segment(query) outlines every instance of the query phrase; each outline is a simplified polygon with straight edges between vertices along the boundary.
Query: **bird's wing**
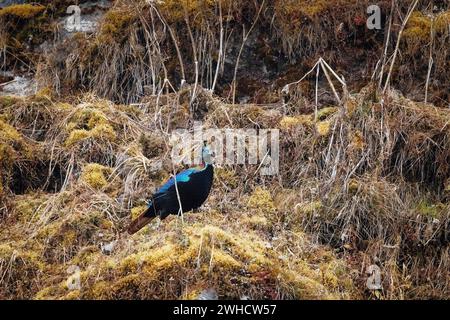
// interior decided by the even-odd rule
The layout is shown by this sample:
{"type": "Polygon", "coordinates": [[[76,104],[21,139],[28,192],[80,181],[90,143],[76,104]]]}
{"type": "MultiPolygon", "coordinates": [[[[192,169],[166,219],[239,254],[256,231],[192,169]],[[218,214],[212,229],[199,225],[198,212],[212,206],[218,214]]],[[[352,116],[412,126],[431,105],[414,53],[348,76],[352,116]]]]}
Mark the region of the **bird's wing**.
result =
{"type": "Polygon", "coordinates": [[[155,195],[159,194],[163,194],[169,190],[175,183],[176,180],[177,184],[182,183],[189,182],[191,175],[199,171],[199,167],[195,167],[183,171],[175,176],[175,178],[171,178],[157,191],[155,195]]]}

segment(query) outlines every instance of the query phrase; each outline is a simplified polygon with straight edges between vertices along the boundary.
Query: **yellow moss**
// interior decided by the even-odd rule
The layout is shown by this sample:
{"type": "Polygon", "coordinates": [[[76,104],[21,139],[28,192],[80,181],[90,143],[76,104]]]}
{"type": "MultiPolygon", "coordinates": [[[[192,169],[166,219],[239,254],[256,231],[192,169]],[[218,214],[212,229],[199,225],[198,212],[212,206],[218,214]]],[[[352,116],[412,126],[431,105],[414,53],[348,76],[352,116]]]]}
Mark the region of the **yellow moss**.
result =
{"type": "Polygon", "coordinates": [[[143,112],[143,111],[136,106],[134,105],[118,105],[117,107],[120,111],[125,113],[126,114],[134,117],[138,117],[142,116],[143,112]]]}
{"type": "Polygon", "coordinates": [[[297,23],[302,16],[306,16],[312,18],[317,15],[323,12],[332,5],[330,1],[324,0],[276,0],[274,5],[277,13],[279,13],[284,18],[289,19],[293,19],[292,23],[297,23]]]}
{"type": "Polygon", "coordinates": [[[133,143],[128,146],[127,145],[126,153],[128,156],[133,157],[138,157],[142,154],[141,149],[139,145],[135,143],[133,143]]]}
{"type": "Polygon", "coordinates": [[[75,243],[77,239],[77,232],[74,230],[70,230],[66,232],[65,232],[61,243],[63,247],[68,247],[75,243]]]}
{"type": "Polygon", "coordinates": [[[328,121],[321,121],[316,124],[316,129],[317,133],[321,136],[328,136],[328,135],[330,132],[331,127],[331,123],[328,121]]]}
{"type": "Polygon", "coordinates": [[[348,184],[348,189],[349,193],[354,194],[358,192],[359,188],[359,182],[355,179],[351,179],[348,184]]]}
{"type": "Polygon", "coordinates": [[[362,131],[356,130],[358,131],[355,131],[351,139],[350,149],[351,148],[355,150],[359,150],[360,151],[364,149],[365,145],[364,137],[363,136],[361,132],[362,131]]]}
{"type": "MultiPolygon", "coordinates": [[[[104,124],[94,127],[92,130],[78,129],[71,131],[64,144],[68,147],[74,146],[76,144],[90,138],[104,140],[113,142],[116,138],[116,133],[112,126],[108,124],[104,124]]],[[[69,123],[69,129],[74,128],[69,123]]]]}
{"type": "MultiPolygon", "coordinates": [[[[320,280],[313,277],[308,277],[304,276],[302,272],[296,273],[290,270],[283,271],[284,276],[292,286],[292,290],[294,291],[294,296],[299,297],[302,299],[320,299],[324,300],[333,299],[338,299],[337,295],[330,294],[320,282],[320,280]]],[[[305,266],[302,271],[308,270],[306,266],[305,266]]]]}
{"type": "Polygon", "coordinates": [[[232,189],[236,189],[238,187],[239,183],[239,179],[236,175],[234,171],[223,168],[219,168],[215,169],[215,181],[219,183],[222,182],[228,187],[232,189]]]}
{"type": "Polygon", "coordinates": [[[99,281],[94,283],[92,288],[91,291],[91,298],[94,299],[107,299],[110,291],[110,285],[108,282],[104,281],[99,281]]]}
{"type": "Polygon", "coordinates": [[[113,222],[107,219],[102,219],[99,227],[102,229],[112,229],[114,226],[113,222]]]}
{"type": "Polygon", "coordinates": [[[91,265],[95,263],[99,263],[103,262],[98,258],[101,257],[100,252],[100,248],[96,245],[91,245],[93,246],[88,246],[81,249],[72,260],[71,263],[72,265],[76,265],[80,267],[81,268],[91,265]]]}
{"type": "Polygon", "coordinates": [[[446,11],[441,13],[440,13],[436,18],[434,22],[434,28],[437,33],[443,33],[448,31],[449,30],[450,20],[450,11],[446,11]]]}
{"type": "Polygon", "coordinates": [[[91,136],[94,138],[101,139],[109,141],[113,141],[117,138],[116,133],[114,129],[111,125],[107,124],[103,124],[97,126],[91,130],[91,136]]]}
{"type": "Polygon", "coordinates": [[[18,5],[14,5],[8,6],[0,10],[0,17],[3,16],[12,16],[23,19],[29,19],[34,17],[41,13],[45,10],[45,7],[41,5],[21,4],[16,4],[18,5]]]}
{"type": "Polygon", "coordinates": [[[49,286],[51,287],[46,287],[42,289],[34,296],[34,300],[51,300],[54,296],[56,293],[55,287],[53,286],[49,286]]]}
{"type": "Polygon", "coordinates": [[[57,103],[56,104],[56,108],[60,110],[67,111],[71,109],[72,107],[72,105],[68,103],[59,102],[57,103]]]}
{"type": "Polygon", "coordinates": [[[318,120],[322,121],[326,119],[330,116],[336,113],[339,109],[336,107],[328,107],[318,110],[317,119],[318,120]]]}
{"type": "MultiPolygon", "coordinates": [[[[65,129],[66,129],[66,131],[71,133],[71,132],[75,130],[80,126],[75,122],[68,122],[65,129]]],[[[83,129],[81,130],[85,130],[87,133],[87,130],[83,129]]]]}
{"type": "Polygon", "coordinates": [[[324,263],[320,266],[320,270],[322,274],[322,283],[326,286],[332,288],[337,288],[339,285],[339,279],[337,276],[335,268],[336,268],[336,264],[334,263],[324,263]]]}
{"type": "Polygon", "coordinates": [[[42,260],[42,256],[36,251],[26,250],[15,244],[0,244],[0,274],[2,274],[2,284],[0,287],[0,296],[5,297],[9,297],[17,299],[31,299],[30,295],[39,282],[39,278],[44,270],[45,266],[42,260]]]}
{"type": "Polygon", "coordinates": [[[82,129],[78,129],[72,131],[67,139],[66,138],[65,145],[69,147],[70,147],[82,141],[87,139],[91,136],[89,131],[82,129]]]}
{"type": "Polygon", "coordinates": [[[320,212],[323,207],[322,202],[320,201],[314,201],[312,202],[308,202],[300,203],[295,206],[295,210],[297,214],[298,213],[302,215],[311,215],[320,212]]]}
{"type": "Polygon", "coordinates": [[[92,129],[99,125],[102,125],[106,123],[106,119],[103,113],[96,111],[94,112],[90,112],[88,122],[87,120],[87,125],[89,129],[92,129]]]}
{"type": "Polygon", "coordinates": [[[142,206],[138,206],[131,209],[131,216],[132,220],[136,219],[139,216],[149,207],[146,205],[140,205],[142,206]]]}
{"type": "Polygon", "coordinates": [[[73,290],[69,292],[64,298],[64,300],[76,300],[80,299],[80,291],[78,290],[73,290]]]}
{"type": "Polygon", "coordinates": [[[6,143],[9,141],[13,142],[21,139],[21,136],[19,132],[14,128],[8,124],[0,120],[0,141],[6,143]]]}
{"type": "Polygon", "coordinates": [[[137,15],[127,8],[123,7],[115,8],[108,11],[105,15],[101,25],[99,34],[98,39],[98,44],[107,43],[114,41],[120,41],[126,36],[126,32],[133,23],[137,18],[137,15]]]}
{"type": "MultiPolygon", "coordinates": [[[[45,288],[35,297],[108,299],[115,298],[196,298],[201,289],[205,287],[205,279],[212,282],[212,286],[220,284],[219,289],[224,292],[224,297],[238,298],[244,286],[271,286],[273,290],[280,291],[289,298],[342,298],[342,292],[352,286],[346,284],[347,275],[339,271],[335,259],[331,256],[327,259],[316,256],[314,262],[321,266],[314,270],[302,259],[295,260],[287,267],[282,256],[282,248],[277,248],[277,252],[270,249],[260,237],[248,230],[232,231],[215,226],[198,223],[193,225],[186,225],[181,233],[175,232],[168,237],[162,233],[152,235],[143,242],[135,242],[136,253],[116,256],[102,256],[105,261],[95,261],[82,273],[83,289],[80,293],[67,292],[64,281],[52,288],[45,288]],[[180,295],[175,291],[160,290],[161,285],[169,283],[176,287],[182,285],[188,290],[180,295]]],[[[175,222],[170,222],[169,229],[175,227],[175,222]]],[[[262,292],[256,291],[257,297],[263,297],[262,292]]]]}
{"type": "Polygon", "coordinates": [[[13,105],[19,101],[20,101],[20,98],[15,96],[0,96],[0,109],[3,108],[7,108],[13,105]]]}
{"type": "Polygon", "coordinates": [[[269,260],[265,256],[265,247],[260,243],[256,242],[250,237],[239,237],[222,229],[208,225],[201,229],[200,234],[202,235],[203,241],[218,243],[222,249],[226,249],[233,252],[234,259],[247,261],[260,266],[270,264],[269,260]]]}
{"type": "Polygon", "coordinates": [[[52,98],[54,98],[54,91],[49,87],[45,87],[41,89],[34,95],[34,99],[39,101],[40,100],[46,101],[51,101],[52,98]]]}
{"type": "Polygon", "coordinates": [[[108,124],[108,119],[102,109],[103,108],[101,104],[97,105],[86,104],[82,104],[77,112],[71,117],[71,121],[72,125],[76,125],[78,129],[79,128],[83,128],[91,130],[95,128],[95,127],[99,125],[108,124]]]}
{"type": "Polygon", "coordinates": [[[412,14],[404,31],[403,36],[408,39],[417,40],[430,39],[432,22],[430,18],[424,15],[419,11],[417,11],[412,14]]]}
{"type": "Polygon", "coordinates": [[[299,193],[297,190],[289,189],[282,189],[276,193],[274,201],[277,209],[281,212],[291,212],[299,201],[299,193]]]}
{"type": "Polygon", "coordinates": [[[322,15],[335,4],[333,2],[326,0],[276,0],[274,3],[275,17],[277,24],[282,28],[285,33],[290,34],[297,32],[302,25],[312,19],[316,19],[322,15]]]}
{"type": "Polygon", "coordinates": [[[212,266],[218,266],[219,268],[236,269],[241,268],[242,266],[240,262],[239,262],[230,255],[221,250],[213,250],[212,253],[212,266]]]}
{"type": "Polygon", "coordinates": [[[182,300],[198,300],[198,298],[200,295],[202,291],[201,289],[192,289],[188,292],[183,295],[182,300]]]}
{"type": "Polygon", "coordinates": [[[56,222],[48,224],[42,228],[38,231],[37,238],[42,239],[47,239],[56,235],[60,229],[62,222],[61,222],[57,220],[56,222]]]}
{"type": "Polygon", "coordinates": [[[81,178],[82,180],[93,188],[98,190],[104,188],[108,183],[106,176],[110,175],[112,173],[112,169],[95,163],[90,163],[92,164],[88,164],[83,168],[81,178]]]}
{"type": "Polygon", "coordinates": [[[257,229],[266,229],[270,227],[270,224],[267,218],[266,217],[252,214],[250,216],[243,218],[243,223],[248,225],[252,228],[257,229]]]}
{"type": "Polygon", "coordinates": [[[141,252],[131,255],[127,257],[120,263],[119,268],[120,272],[124,273],[128,273],[137,272],[138,268],[145,265],[149,269],[153,269],[157,263],[161,269],[167,262],[170,266],[171,260],[165,260],[170,258],[173,254],[177,252],[176,248],[171,244],[167,244],[152,251],[146,252],[141,252]]]}
{"type": "Polygon", "coordinates": [[[445,205],[441,203],[435,204],[430,203],[426,200],[422,200],[417,206],[417,211],[422,215],[428,217],[434,218],[438,218],[445,209],[445,205]]]}
{"type": "Polygon", "coordinates": [[[0,170],[1,168],[0,174],[5,173],[7,168],[11,166],[16,158],[20,156],[28,158],[33,156],[33,153],[30,147],[24,141],[21,134],[14,128],[8,124],[1,120],[0,121],[0,170]]]}
{"type": "Polygon", "coordinates": [[[273,199],[271,193],[267,190],[260,187],[257,187],[253,192],[249,198],[247,204],[248,207],[265,213],[272,213],[276,211],[276,210],[273,199]]]}
{"type": "Polygon", "coordinates": [[[282,118],[279,124],[279,127],[286,130],[294,128],[305,125],[309,126],[313,124],[312,117],[309,115],[302,115],[293,117],[290,116],[286,116],[282,118]]]}
{"type": "Polygon", "coordinates": [[[358,102],[357,101],[354,97],[350,96],[346,101],[345,104],[345,108],[348,115],[352,115],[354,113],[358,106],[358,102]]]}
{"type": "MultiPolygon", "coordinates": [[[[169,22],[173,22],[184,21],[186,13],[190,16],[194,16],[200,14],[202,15],[213,14],[212,10],[215,5],[215,0],[191,0],[187,1],[173,0],[167,0],[160,3],[160,7],[169,22]]],[[[227,1],[225,0],[222,4],[226,10],[227,1]]]]}
{"type": "Polygon", "coordinates": [[[409,40],[415,42],[422,41],[426,41],[430,40],[431,36],[431,27],[437,33],[443,33],[448,32],[449,28],[450,20],[450,11],[441,12],[433,19],[432,17],[424,15],[421,11],[417,11],[412,14],[404,31],[404,37],[409,40]]]}
{"type": "Polygon", "coordinates": [[[329,0],[317,0],[313,1],[300,1],[300,3],[299,4],[297,0],[298,5],[300,5],[304,14],[310,17],[313,17],[323,12],[327,9],[332,5],[329,0]]]}
{"type": "Polygon", "coordinates": [[[39,214],[37,214],[38,209],[42,207],[42,206],[47,200],[45,196],[41,194],[30,195],[20,196],[16,198],[15,202],[15,211],[17,212],[19,220],[23,222],[30,222],[35,221],[39,218],[39,214]]]}

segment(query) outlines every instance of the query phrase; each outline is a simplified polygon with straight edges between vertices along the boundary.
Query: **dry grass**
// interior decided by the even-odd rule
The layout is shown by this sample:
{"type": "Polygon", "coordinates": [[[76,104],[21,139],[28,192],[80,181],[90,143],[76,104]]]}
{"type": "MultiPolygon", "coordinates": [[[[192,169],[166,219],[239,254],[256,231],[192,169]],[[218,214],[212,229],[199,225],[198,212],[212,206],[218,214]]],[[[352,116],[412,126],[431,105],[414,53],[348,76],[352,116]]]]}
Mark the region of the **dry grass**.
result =
{"type": "MultiPolygon", "coordinates": [[[[27,104],[31,107],[39,97],[25,99],[17,99],[7,108],[2,109],[2,116],[14,111],[14,117],[8,116],[9,121],[24,129],[21,133],[6,124],[1,128],[8,128],[8,139],[36,139],[43,136],[42,149],[52,148],[55,155],[53,161],[65,169],[63,175],[64,185],[54,194],[42,191],[42,186],[20,195],[8,191],[9,214],[1,223],[10,227],[1,232],[2,241],[8,239],[1,251],[0,267],[2,278],[1,295],[5,298],[111,299],[196,298],[203,289],[214,287],[222,298],[259,298],[316,299],[357,297],[345,265],[329,249],[310,243],[307,236],[299,231],[284,230],[277,218],[277,212],[269,189],[258,188],[241,202],[218,211],[219,201],[230,197],[230,187],[239,189],[240,181],[232,170],[219,169],[216,189],[207,208],[200,213],[187,215],[183,225],[177,217],[170,218],[160,225],[152,225],[131,238],[121,233],[133,214],[141,213],[144,201],[168,174],[163,167],[154,165],[161,161],[161,154],[154,154],[150,159],[142,154],[150,148],[165,149],[156,143],[151,147],[145,138],[137,139],[153,126],[160,124],[148,122],[155,115],[141,112],[139,120],[134,121],[122,111],[132,108],[113,104],[86,96],[83,103],[69,107],[46,99],[46,108],[55,108],[54,116],[58,118],[48,128],[39,122],[47,119],[28,117],[26,111],[16,107],[27,104]],[[117,135],[108,139],[93,136],[90,144],[86,145],[85,139],[68,146],[67,139],[74,130],[88,130],[104,124],[114,128],[117,135]],[[71,291],[67,286],[67,268],[74,264],[81,268],[81,290],[71,291]],[[27,130],[27,122],[35,122],[44,131],[38,136],[27,130]],[[242,219],[245,227],[229,222],[242,219]],[[109,157],[104,156],[103,145],[108,146],[109,157]],[[99,163],[89,163],[95,157],[99,163]]],[[[220,103],[212,100],[213,106],[220,103]]]]}
{"type": "Polygon", "coordinates": [[[46,95],[26,98],[4,98],[1,114],[3,154],[2,166],[17,166],[25,155],[47,164],[45,175],[33,176],[2,170],[3,192],[3,212],[1,237],[3,244],[0,272],[3,276],[1,295],[10,298],[195,298],[203,289],[214,288],[222,298],[272,298],[303,299],[379,297],[392,298],[448,297],[448,225],[450,213],[448,203],[450,114],[447,110],[418,104],[394,94],[386,97],[383,108],[370,86],[358,94],[349,96],[342,110],[331,107],[320,110],[316,115],[283,114],[271,108],[251,105],[230,106],[201,90],[199,94],[207,128],[264,128],[278,127],[282,130],[281,179],[256,178],[257,165],[217,168],[214,188],[205,208],[199,213],[186,213],[184,223],[176,217],[154,224],[131,238],[122,233],[132,216],[140,213],[147,198],[170,174],[172,167],[167,162],[168,130],[174,129],[172,108],[181,108],[183,93],[165,95],[136,106],[119,105],[88,95],[70,104],[55,102],[46,95]],[[365,290],[365,269],[373,263],[382,268],[383,291],[376,296],[365,290]],[[77,265],[81,270],[81,290],[71,291],[67,286],[67,267],[77,265]],[[109,126],[113,135],[95,135],[91,131],[109,126]],[[15,179],[28,186],[25,190],[13,188],[15,179]],[[74,140],[73,132],[87,132],[86,137],[74,140]],[[50,193],[47,181],[58,181],[50,193]],[[33,280],[22,280],[28,273],[33,280]],[[13,290],[10,283],[20,283],[13,290]]]}
{"type": "MultiPolygon", "coordinates": [[[[393,89],[381,97],[373,84],[365,87],[357,93],[337,92],[343,103],[334,107],[332,98],[325,103],[311,103],[315,90],[306,82],[295,83],[283,105],[231,104],[202,88],[212,88],[217,71],[222,79],[216,89],[227,98],[230,65],[224,62],[235,58],[232,52],[238,50],[246,18],[259,11],[253,2],[222,1],[220,5],[213,1],[166,2],[160,7],[141,1],[118,1],[106,14],[97,33],[90,36],[78,34],[63,43],[39,65],[39,80],[50,88],[26,98],[4,97],[0,98],[0,298],[71,299],[195,299],[205,289],[214,288],[221,298],[323,299],[356,298],[420,299],[449,297],[450,145],[450,111],[430,105],[411,101],[393,89]],[[193,129],[194,120],[202,120],[206,128],[281,129],[280,176],[260,177],[257,165],[236,165],[217,168],[212,195],[200,212],[156,222],[132,237],[122,233],[130,220],[144,210],[147,198],[173,173],[169,142],[171,132],[178,128],[193,129]],[[381,268],[383,289],[375,292],[366,289],[367,268],[375,263],[381,268]],[[67,283],[70,266],[80,267],[80,290],[72,290],[67,283]],[[64,96],[69,87],[77,96],[64,96]],[[220,37],[232,42],[220,44],[220,37]]],[[[343,59],[347,52],[326,49],[352,34],[360,38],[363,27],[357,12],[367,3],[358,1],[334,1],[272,0],[262,9],[252,44],[266,58],[283,55],[293,63],[302,56],[302,67],[310,68],[317,54],[327,50],[331,62],[343,59]],[[259,39],[258,30],[271,30],[271,39],[259,39]],[[279,44],[279,53],[266,48],[279,44]],[[340,11],[330,6],[338,3],[340,11]]],[[[404,88],[424,74],[423,50],[429,50],[428,29],[436,28],[432,91],[445,98],[445,70],[448,13],[444,11],[434,20],[422,13],[414,13],[401,42],[402,54],[392,76],[404,88]]],[[[35,8],[32,16],[22,19],[4,17],[5,50],[18,50],[8,41],[19,36],[11,31],[17,25],[34,28],[43,13],[35,8]]],[[[379,38],[357,44],[358,49],[379,48],[379,38]]],[[[251,67],[246,60],[251,54],[244,49],[241,70],[251,67]]],[[[279,80],[289,82],[300,70],[279,80]]],[[[321,84],[319,95],[330,95],[321,84]]]]}

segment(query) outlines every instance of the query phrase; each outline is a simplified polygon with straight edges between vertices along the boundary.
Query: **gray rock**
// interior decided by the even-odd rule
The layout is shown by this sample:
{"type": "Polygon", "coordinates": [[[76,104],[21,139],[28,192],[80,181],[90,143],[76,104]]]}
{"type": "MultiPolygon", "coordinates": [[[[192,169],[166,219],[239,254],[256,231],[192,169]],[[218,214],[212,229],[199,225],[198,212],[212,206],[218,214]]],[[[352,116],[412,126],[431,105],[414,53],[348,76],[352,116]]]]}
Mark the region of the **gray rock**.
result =
{"type": "Polygon", "coordinates": [[[36,81],[34,79],[23,76],[14,76],[14,79],[3,84],[0,84],[0,96],[5,95],[27,96],[36,93],[37,89],[36,81]]]}
{"type": "Polygon", "coordinates": [[[8,6],[17,4],[21,4],[25,3],[25,0],[0,0],[0,8],[3,8],[8,6]]]}
{"type": "Polygon", "coordinates": [[[218,300],[218,295],[215,289],[211,288],[207,289],[206,289],[201,292],[198,297],[197,300],[218,300]]]}

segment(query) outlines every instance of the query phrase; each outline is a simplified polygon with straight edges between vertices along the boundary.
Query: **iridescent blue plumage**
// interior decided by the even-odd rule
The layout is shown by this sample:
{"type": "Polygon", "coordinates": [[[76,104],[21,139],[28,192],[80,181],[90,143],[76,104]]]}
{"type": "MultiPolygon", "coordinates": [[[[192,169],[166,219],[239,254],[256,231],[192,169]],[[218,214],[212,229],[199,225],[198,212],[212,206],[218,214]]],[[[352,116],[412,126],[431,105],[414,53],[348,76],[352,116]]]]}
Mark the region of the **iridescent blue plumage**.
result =
{"type": "Polygon", "coordinates": [[[213,166],[211,162],[209,149],[205,146],[202,150],[203,165],[185,170],[170,179],[153,195],[148,204],[148,209],[142,215],[132,222],[129,228],[129,233],[135,233],[148,223],[154,218],[158,216],[164,220],[168,215],[172,214],[176,215],[182,212],[187,212],[200,207],[207,198],[211,189],[213,180],[213,166]]]}
{"type": "Polygon", "coordinates": [[[188,182],[190,179],[190,175],[198,170],[195,168],[191,168],[186,170],[185,170],[180,173],[176,175],[175,179],[172,177],[156,192],[159,193],[163,193],[165,192],[171,187],[175,184],[175,180],[176,179],[177,182],[188,182]]]}

